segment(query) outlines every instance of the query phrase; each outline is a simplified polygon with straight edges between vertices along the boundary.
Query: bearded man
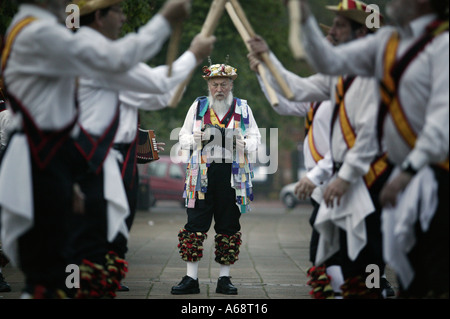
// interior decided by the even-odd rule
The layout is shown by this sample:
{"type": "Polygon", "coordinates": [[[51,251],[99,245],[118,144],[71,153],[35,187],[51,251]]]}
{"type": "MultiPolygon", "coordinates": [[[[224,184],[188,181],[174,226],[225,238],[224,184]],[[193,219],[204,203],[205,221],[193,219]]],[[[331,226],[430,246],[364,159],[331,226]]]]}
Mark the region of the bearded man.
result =
{"type": "Polygon", "coordinates": [[[203,243],[207,236],[213,217],[215,221],[215,261],[220,264],[220,272],[216,292],[229,295],[237,295],[237,288],[230,282],[230,266],[238,260],[239,250],[241,243],[240,216],[249,210],[249,203],[253,198],[251,179],[252,175],[251,164],[248,158],[249,153],[256,151],[261,139],[258,127],[247,101],[232,96],[233,82],[237,77],[236,69],[226,64],[215,64],[203,67],[203,76],[208,82],[209,97],[198,97],[191,106],[179,135],[181,147],[192,151],[188,164],[184,196],[186,200],[187,214],[187,223],[179,233],[179,251],[183,260],[187,262],[187,274],[177,286],[172,287],[171,294],[192,294],[200,292],[198,280],[198,263],[202,257],[203,243]]]}

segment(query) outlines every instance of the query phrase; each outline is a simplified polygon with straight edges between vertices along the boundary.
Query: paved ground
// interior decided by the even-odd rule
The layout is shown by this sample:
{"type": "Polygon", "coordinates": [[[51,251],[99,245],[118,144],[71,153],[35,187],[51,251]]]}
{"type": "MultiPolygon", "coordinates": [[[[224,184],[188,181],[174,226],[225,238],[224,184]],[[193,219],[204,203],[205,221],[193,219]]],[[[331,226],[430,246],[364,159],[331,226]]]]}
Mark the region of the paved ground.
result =
{"type": "MultiPolygon", "coordinates": [[[[123,283],[130,287],[130,292],[119,292],[116,299],[177,299],[193,301],[196,299],[225,299],[229,300],[272,299],[311,299],[308,293],[310,289],[306,284],[307,280],[306,273],[310,266],[309,257],[309,242],[311,230],[308,221],[312,208],[309,204],[300,205],[293,209],[286,209],[278,202],[256,202],[253,207],[253,211],[243,215],[241,219],[243,244],[241,248],[240,259],[231,269],[232,282],[239,290],[238,296],[226,296],[215,293],[219,269],[218,264],[214,262],[214,231],[210,230],[209,237],[204,244],[204,257],[200,263],[199,276],[201,293],[197,295],[175,296],[170,294],[170,288],[179,282],[185,273],[185,264],[179,257],[177,247],[177,233],[186,221],[185,210],[176,203],[166,202],[153,207],[151,212],[138,211],[131,233],[128,257],[129,271],[123,283]]],[[[14,291],[7,293],[0,293],[0,299],[19,299],[23,277],[21,273],[8,265],[2,272],[14,291]]],[[[396,289],[396,282],[392,272],[388,270],[387,277],[396,289]]]]}

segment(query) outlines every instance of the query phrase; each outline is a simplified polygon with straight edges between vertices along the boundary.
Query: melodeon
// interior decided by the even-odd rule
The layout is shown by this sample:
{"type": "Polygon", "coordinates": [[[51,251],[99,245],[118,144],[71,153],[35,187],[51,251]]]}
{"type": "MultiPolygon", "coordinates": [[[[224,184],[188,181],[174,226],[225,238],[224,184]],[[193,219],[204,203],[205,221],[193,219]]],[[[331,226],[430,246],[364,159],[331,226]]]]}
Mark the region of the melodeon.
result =
{"type": "Polygon", "coordinates": [[[138,130],[137,160],[137,164],[142,164],[157,160],[159,159],[159,154],[158,154],[155,134],[153,130],[144,130],[140,128],[138,130]]]}

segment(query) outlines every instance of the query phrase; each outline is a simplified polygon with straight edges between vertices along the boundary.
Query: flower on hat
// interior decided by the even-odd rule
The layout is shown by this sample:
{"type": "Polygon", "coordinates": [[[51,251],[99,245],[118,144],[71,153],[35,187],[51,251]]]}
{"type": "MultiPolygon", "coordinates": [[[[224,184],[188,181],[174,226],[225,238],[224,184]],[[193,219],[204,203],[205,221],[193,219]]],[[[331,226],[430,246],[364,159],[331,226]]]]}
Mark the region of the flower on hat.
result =
{"type": "Polygon", "coordinates": [[[235,79],[237,78],[237,69],[229,65],[223,64],[216,64],[209,66],[205,66],[202,68],[203,72],[203,78],[207,79],[215,77],[228,77],[234,80],[235,79]]]}
{"type": "Polygon", "coordinates": [[[208,67],[209,66],[204,66],[202,69],[202,70],[204,74],[204,76],[208,76],[212,73],[211,72],[208,67]]]}

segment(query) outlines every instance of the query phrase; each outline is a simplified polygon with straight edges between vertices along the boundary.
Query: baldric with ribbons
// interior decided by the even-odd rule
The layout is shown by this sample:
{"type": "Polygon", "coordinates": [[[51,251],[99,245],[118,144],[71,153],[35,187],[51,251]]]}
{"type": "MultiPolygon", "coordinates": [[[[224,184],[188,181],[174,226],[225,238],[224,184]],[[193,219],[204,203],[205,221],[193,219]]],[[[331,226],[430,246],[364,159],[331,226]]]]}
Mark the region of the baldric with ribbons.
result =
{"type": "MultiPolygon", "coordinates": [[[[40,129],[36,124],[31,115],[23,104],[12,94],[8,90],[5,82],[5,94],[12,108],[13,112],[22,114],[23,122],[23,129],[26,134],[32,157],[39,168],[44,169],[49,163],[53,157],[66,140],[70,137],[70,134],[76,123],[78,118],[78,113],[71,122],[64,127],[58,130],[50,130],[48,131],[40,129]]],[[[2,52],[2,59],[1,64],[3,75],[6,68],[14,42],[21,31],[32,23],[38,19],[34,17],[30,16],[24,18],[16,23],[11,29],[6,38],[5,46],[2,52]]],[[[77,111],[79,107],[75,98],[77,111]]]]}
{"type": "MultiPolygon", "coordinates": [[[[331,130],[330,134],[332,134],[334,125],[338,116],[343,137],[348,149],[351,149],[355,144],[357,136],[350,122],[346,111],[344,98],[346,93],[354,81],[355,77],[345,77],[339,76],[337,84],[335,98],[336,102],[332,117],[331,130]]],[[[389,166],[387,159],[387,155],[384,153],[375,158],[370,165],[369,172],[364,176],[364,180],[367,187],[370,188],[374,183],[386,170],[389,166]]]]}
{"type": "MultiPolygon", "coordinates": [[[[218,120],[216,114],[209,106],[209,99],[206,97],[199,97],[196,101],[197,103],[196,116],[194,124],[194,131],[199,131],[207,124],[217,125],[224,128],[227,127],[231,120],[234,119],[234,129],[238,129],[245,132],[249,124],[249,116],[248,105],[242,100],[238,98],[234,98],[229,111],[221,121],[218,120]]],[[[195,200],[204,200],[208,187],[207,171],[210,164],[207,157],[207,152],[202,152],[202,147],[200,143],[193,151],[190,158],[186,172],[185,188],[183,195],[186,201],[186,206],[190,208],[195,207],[195,200]]],[[[231,186],[236,190],[236,203],[239,208],[241,213],[245,213],[250,210],[250,201],[253,201],[253,189],[251,180],[254,175],[251,164],[249,162],[246,154],[238,152],[233,152],[231,186]]]]}
{"type": "MultiPolygon", "coordinates": [[[[383,78],[380,82],[380,90],[381,100],[377,123],[378,137],[379,144],[381,145],[385,116],[389,113],[398,132],[403,139],[411,149],[414,148],[417,138],[417,134],[411,126],[405,113],[400,101],[398,91],[399,83],[405,71],[417,55],[424,50],[427,45],[432,42],[434,38],[444,32],[448,32],[449,28],[449,21],[442,21],[436,20],[427,27],[427,32],[412,45],[410,49],[399,59],[397,59],[397,51],[400,38],[398,32],[393,32],[387,43],[384,57],[383,74],[383,78]]],[[[449,171],[449,162],[448,158],[445,162],[437,165],[449,171]]]]}
{"type": "Polygon", "coordinates": [[[311,154],[313,158],[316,163],[325,157],[317,150],[314,139],[313,134],[313,120],[316,113],[322,103],[323,102],[312,102],[311,101],[309,110],[307,114],[307,117],[305,117],[305,134],[308,138],[308,143],[311,154]]]}

